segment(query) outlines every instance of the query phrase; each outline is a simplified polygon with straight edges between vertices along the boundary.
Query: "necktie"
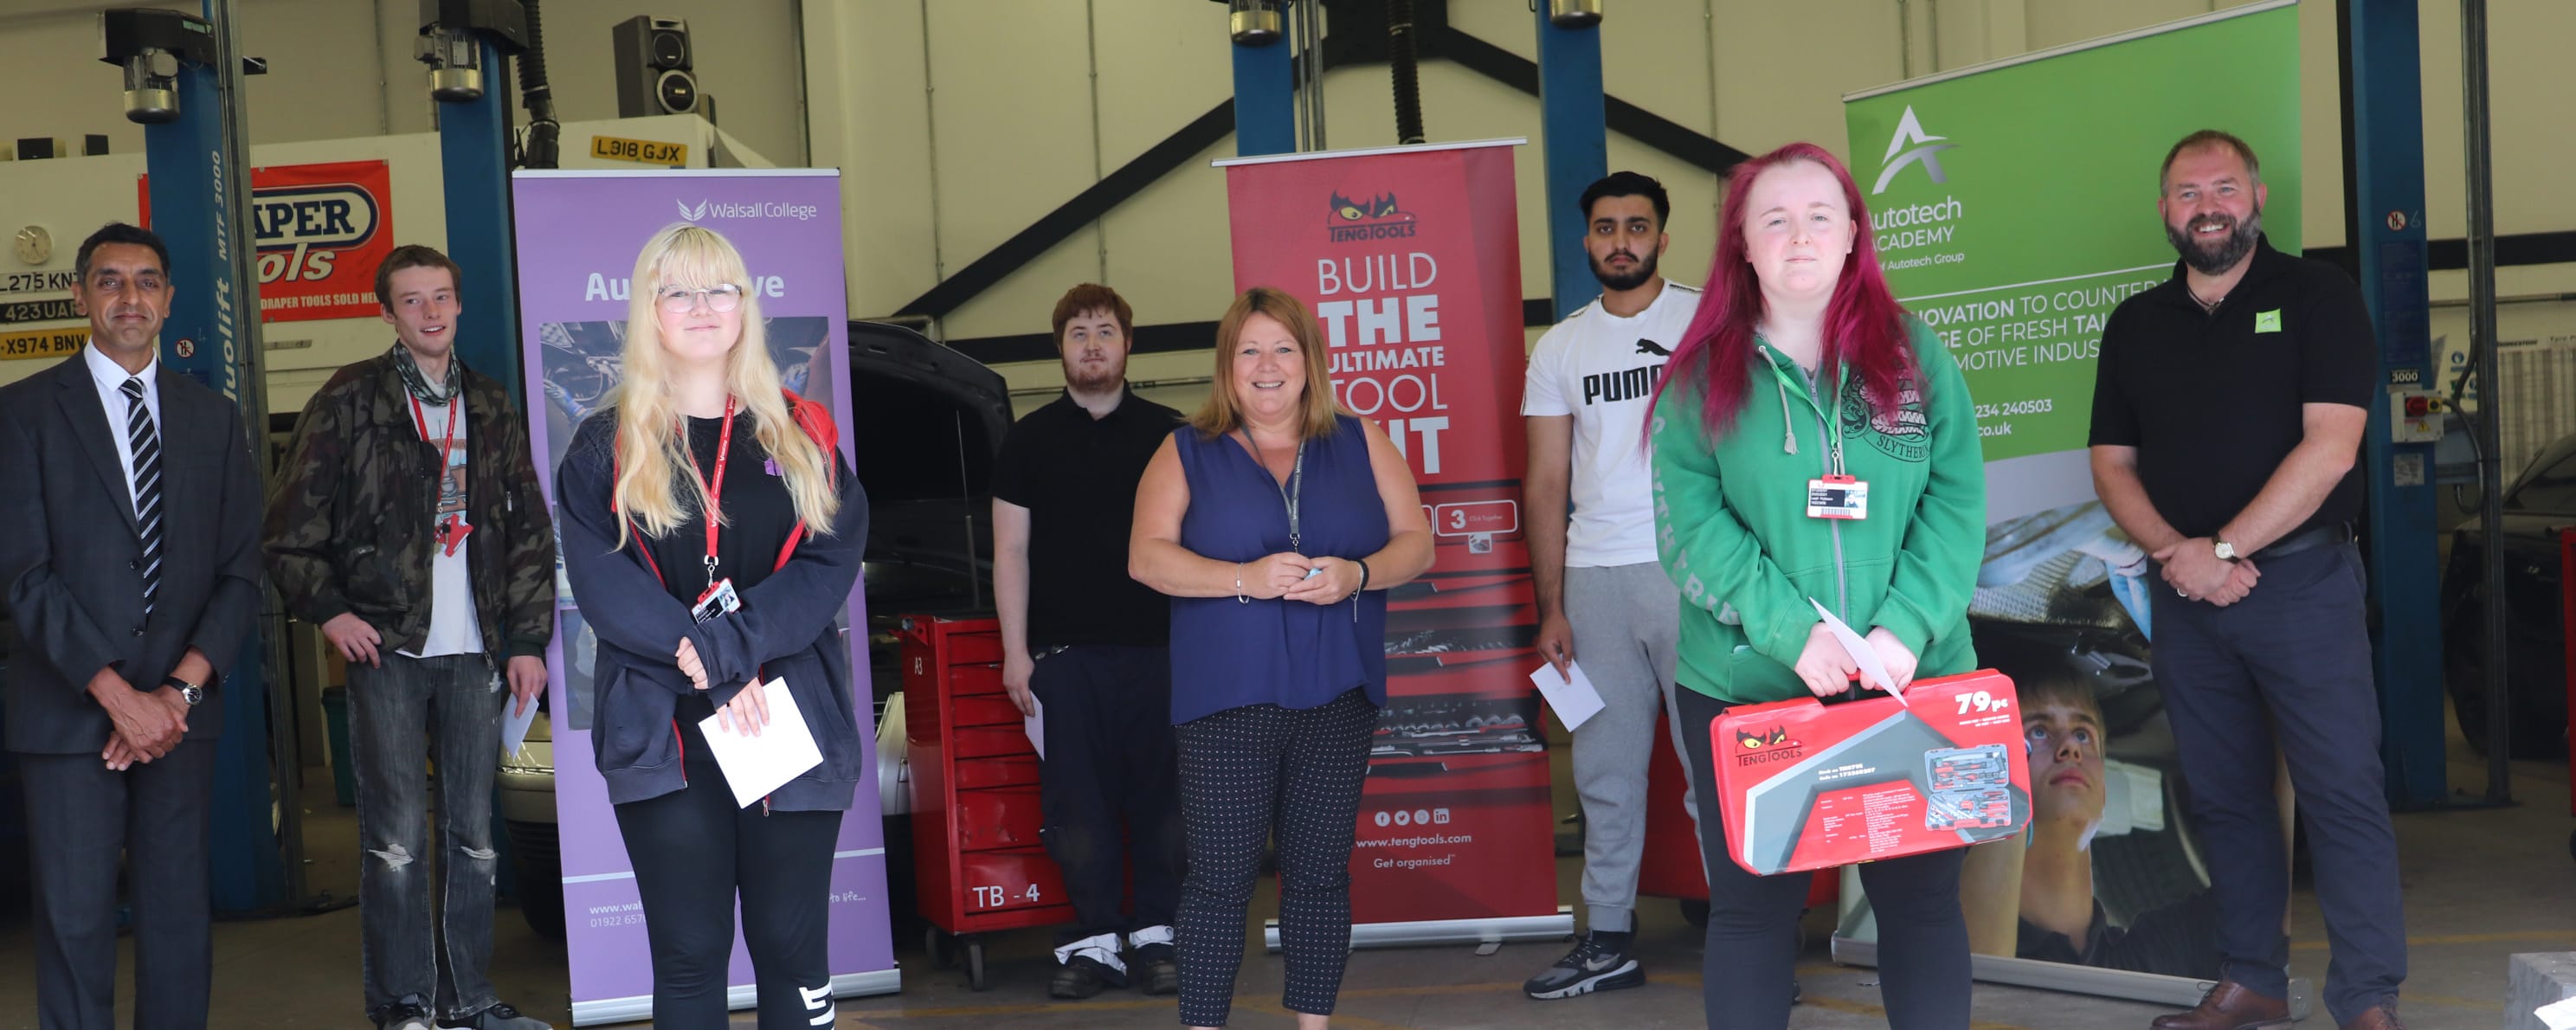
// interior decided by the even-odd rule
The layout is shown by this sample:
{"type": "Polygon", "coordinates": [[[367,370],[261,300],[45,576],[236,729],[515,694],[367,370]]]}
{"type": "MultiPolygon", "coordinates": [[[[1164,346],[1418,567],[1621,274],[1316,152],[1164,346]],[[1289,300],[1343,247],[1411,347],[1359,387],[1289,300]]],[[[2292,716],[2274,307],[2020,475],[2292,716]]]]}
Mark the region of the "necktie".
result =
{"type": "Polygon", "coordinates": [[[133,489],[142,554],[142,587],[145,611],[148,616],[153,608],[161,571],[161,449],[151,414],[144,401],[144,387],[139,377],[129,377],[120,386],[129,403],[128,431],[133,471],[133,489]]]}

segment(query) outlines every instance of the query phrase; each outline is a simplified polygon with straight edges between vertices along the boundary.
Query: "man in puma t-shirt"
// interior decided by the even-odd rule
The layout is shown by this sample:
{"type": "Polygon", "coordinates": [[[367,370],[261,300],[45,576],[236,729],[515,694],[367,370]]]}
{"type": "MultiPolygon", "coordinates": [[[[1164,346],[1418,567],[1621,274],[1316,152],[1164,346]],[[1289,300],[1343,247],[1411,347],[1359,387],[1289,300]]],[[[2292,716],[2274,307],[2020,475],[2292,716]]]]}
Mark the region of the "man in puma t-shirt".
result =
{"type": "Polygon", "coordinates": [[[1579,198],[1588,223],[1584,247],[1604,292],[1543,335],[1529,360],[1522,411],[1529,432],[1528,471],[1524,482],[1529,542],[1540,621],[1537,647],[1562,675],[1579,661],[1605,705],[1574,732],[1573,771],[1585,821],[1584,895],[1588,932],[1572,952],[1524,986],[1530,997],[1552,999],[1641,985],[1645,974],[1632,952],[1635,901],[1646,826],[1647,771],[1658,714],[1671,708],[1678,626],[1677,589],[1658,564],[1644,430],[1656,382],[1695,314],[1700,292],[1662,278],[1656,265],[1667,244],[1668,196],[1653,178],[1622,170],[1591,184],[1579,198]]]}

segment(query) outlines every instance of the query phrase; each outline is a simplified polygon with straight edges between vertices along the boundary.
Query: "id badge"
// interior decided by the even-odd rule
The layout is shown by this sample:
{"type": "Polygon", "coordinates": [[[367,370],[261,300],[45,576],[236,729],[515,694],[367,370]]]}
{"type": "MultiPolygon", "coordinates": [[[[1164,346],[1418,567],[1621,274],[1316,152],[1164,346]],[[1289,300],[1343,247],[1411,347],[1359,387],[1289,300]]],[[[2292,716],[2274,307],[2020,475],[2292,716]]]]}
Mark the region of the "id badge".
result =
{"type": "Polygon", "coordinates": [[[728,577],[719,581],[704,592],[691,610],[694,621],[701,624],[740,609],[741,605],[737,592],[728,577]]]}
{"type": "Polygon", "coordinates": [[[1828,475],[1810,481],[1806,514],[1812,518],[1861,520],[1866,519],[1868,484],[1848,475],[1828,475]]]}

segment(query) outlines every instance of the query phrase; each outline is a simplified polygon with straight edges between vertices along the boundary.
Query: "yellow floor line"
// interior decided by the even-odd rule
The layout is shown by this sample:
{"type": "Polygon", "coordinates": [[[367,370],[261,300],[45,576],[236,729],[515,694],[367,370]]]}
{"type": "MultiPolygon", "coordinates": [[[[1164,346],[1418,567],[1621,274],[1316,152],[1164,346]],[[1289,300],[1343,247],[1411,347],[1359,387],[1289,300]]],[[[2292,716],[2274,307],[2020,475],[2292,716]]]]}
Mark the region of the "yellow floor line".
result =
{"type": "MultiPolygon", "coordinates": [[[[2494,943],[2512,941],[2544,941],[2562,943],[2576,943],[2576,932],[2564,930],[2533,930],[2477,934],[2435,935],[2410,937],[2407,942],[2410,947],[2434,945],[2494,943]]],[[[2324,940],[2294,941],[2290,950],[2306,952],[2329,951],[2329,943],[2324,940]]]]}
{"type": "Polygon", "coordinates": [[[2428,994],[2408,990],[2401,993],[2401,1005],[2408,1006],[2427,1004],[2485,1012],[2502,1012],[2504,1007],[2501,1003],[2453,996],[2428,994]]]}

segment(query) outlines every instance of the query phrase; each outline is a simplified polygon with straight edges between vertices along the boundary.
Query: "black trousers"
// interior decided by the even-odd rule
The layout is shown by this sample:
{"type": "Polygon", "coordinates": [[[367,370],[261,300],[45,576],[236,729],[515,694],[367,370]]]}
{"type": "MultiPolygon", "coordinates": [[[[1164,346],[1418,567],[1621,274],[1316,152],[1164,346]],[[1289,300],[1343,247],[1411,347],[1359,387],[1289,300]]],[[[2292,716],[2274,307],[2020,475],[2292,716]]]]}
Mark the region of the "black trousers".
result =
{"type": "Polygon", "coordinates": [[[2366,625],[2363,576],[2357,548],[2345,544],[2260,562],[2261,582],[2243,601],[2225,608],[2183,599],[2159,579],[2151,580],[2154,664],[2189,791],[2189,815],[2201,837],[2220,914],[2218,942],[2224,976],[2271,998],[2286,996],[2288,949],[2282,922],[2291,886],[2275,790],[2275,741],[2288,762],[2300,818],[2308,832],[2316,889],[2332,952],[2324,997],[2336,1020],[2348,1021],[2399,992],[2407,963],[2396,847],[2385,799],[2379,712],[2366,625]]]}
{"type": "Polygon", "coordinates": [[[1264,843],[1277,833],[1281,932],[1286,968],[1283,1006],[1295,1012],[1329,1015],[1334,1009],[1348,954],[1350,931],[1349,862],[1378,709],[1357,688],[1316,709],[1288,709],[1269,704],[1237,707],[1178,726],[1183,810],[1188,828],[1188,870],[1179,910],[1180,1022],[1194,1027],[1226,1024],[1245,942],[1246,906],[1255,887],[1264,843]]]}
{"type": "Polygon", "coordinates": [[[1174,923],[1182,878],[1182,842],[1175,733],[1170,724],[1170,668],[1168,651],[1162,647],[1076,646],[1037,659],[1030,686],[1044,706],[1046,751],[1040,791],[1047,848],[1063,872],[1077,922],[1059,932],[1059,944],[1103,934],[1117,935],[1174,923]],[[1122,913],[1127,881],[1124,858],[1133,858],[1135,907],[1132,918],[1122,913]]]}
{"type": "Polygon", "coordinates": [[[681,716],[687,787],[671,794],[615,806],[619,827],[635,871],[652,954],[654,1027],[690,1030],[727,1025],[728,973],[738,895],[744,941],[754,968],[760,1030],[797,1030],[829,1023],[833,1014],[827,936],[831,867],[843,812],[770,812],[759,802],[740,808],[695,723],[712,709],[684,701],[681,716]]]}
{"type": "Polygon", "coordinates": [[[117,880],[121,856],[127,860],[137,967],[133,1026],[141,1030],[200,1030],[207,1026],[211,977],[209,836],[215,741],[186,741],[166,756],[123,772],[110,771],[96,754],[18,754],[28,824],[35,935],[37,1024],[44,1030],[113,1030],[117,951],[117,880]]]}
{"type": "MultiPolygon", "coordinates": [[[[1731,802],[1717,790],[1710,731],[1727,704],[1687,687],[1676,693],[1694,783],[1711,785],[1700,822],[1701,848],[1709,882],[1710,906],[1703,961],[1704,1006],[1707,1025],[1716,1030],[1781,1030],[1789,1025],[1798,923],[1812,874],[1755,876],[1728,854],[1722,813],[1731,802]]],[[[1859,871],[1878,925],[1880,982],[1889,1026],[1898,1030],[1963,1030],[1969,1025],[1972,973],[1959,890],[1964,851],[1955,849],[1862,864],[1859,871]]]]}

